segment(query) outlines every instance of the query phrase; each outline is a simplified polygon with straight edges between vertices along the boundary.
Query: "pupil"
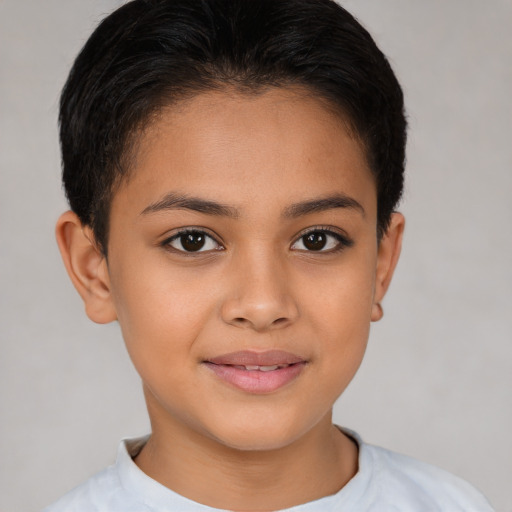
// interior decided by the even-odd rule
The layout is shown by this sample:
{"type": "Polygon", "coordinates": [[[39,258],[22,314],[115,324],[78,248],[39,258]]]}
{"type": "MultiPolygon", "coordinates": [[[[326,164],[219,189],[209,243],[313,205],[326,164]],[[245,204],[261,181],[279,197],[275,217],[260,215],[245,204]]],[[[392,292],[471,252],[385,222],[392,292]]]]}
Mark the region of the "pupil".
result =
{"type": "Polygon", "coordinates": [[[325,234],[320,232],[315,232],[309,234],[305,236],[303,240],[304,242],[304,246],[308,249],[313,251],[317,251],[324,248],[327,242],[325,234]]]}
{"type": "Polygon", "coordinates": [[[188,251],[198,251],[204,246],[205,242],[205,236],[201,233],[188,233],[181,236],[181,243],[184,249],[188,251]]]}

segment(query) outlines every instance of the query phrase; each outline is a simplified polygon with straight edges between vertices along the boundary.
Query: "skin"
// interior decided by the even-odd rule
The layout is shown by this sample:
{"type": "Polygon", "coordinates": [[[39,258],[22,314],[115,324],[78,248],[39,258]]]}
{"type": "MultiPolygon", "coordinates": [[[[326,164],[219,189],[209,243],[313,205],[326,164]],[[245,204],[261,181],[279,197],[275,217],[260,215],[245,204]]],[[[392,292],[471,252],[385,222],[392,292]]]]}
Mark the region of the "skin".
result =
{"type": "Polygon", "coordinates": [[[142,135],[130,178],[116,191],[112,204],[107,261],[96,246],[92,232],[70,211],[62,215],[57,224],[57,238],[69,275],[83,299],[88,316],[97,323],[118,320],[132,362],[142,378],[153,434],[135,461],[143,471],[162,484],[191,499],[217,508],[258,511],[282,509],[338,492],[357,472],[357,445],[331,424],[332,405],[350,382],[362,361],[371,323],[383,315],[379,305],[389,285],[400,251],[404,222],[402,214],[393,214],[389,229],[379,244],[376,234],[377,204],[375,183],[360,142],[352,136],[342,118],[300,90],[284,88],[248,95],[229,91],[204,93],[164,111],[142,135]],[[220,379],[203,364],[204,360],[239,350],[263,351],[281,349],[298,355],[307,362],[299,376],[274,392],[260,394],[243,391],[220,379]],[[228,205],[230,215],[213,214],[188,208],[162,208],[162,199],[171,193],[228,205]],[[288,215],[291,205],[341,194],[361,206],[330,207],[294,216],[288,215]],[[179,229],[192,226],[211,235],[203,252],[185,253],[179,239],[169,240],[179,229]],[[349,242],[343,245],[331,234],[325,250],[307,250],[303,232],[322,229],[342,235],[349,242]]]}

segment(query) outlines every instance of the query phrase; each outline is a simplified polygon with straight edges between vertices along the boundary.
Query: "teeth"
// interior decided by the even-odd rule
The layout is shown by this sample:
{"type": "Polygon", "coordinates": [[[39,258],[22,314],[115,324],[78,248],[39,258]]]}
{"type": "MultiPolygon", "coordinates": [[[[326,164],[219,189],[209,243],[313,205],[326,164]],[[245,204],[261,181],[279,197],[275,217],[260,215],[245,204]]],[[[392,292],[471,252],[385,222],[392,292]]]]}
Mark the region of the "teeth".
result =
{"type": "Polygon", "coordinates": [[[272,366],[261,366],[259,367],[260,371],[264,371],[264,372],[268,371],[272,371],[278,369],[279,367],[278,365],[274,365],[272,366]]]}
{"type": "Polygon", "coordinates": [[[250,371],[264,371],[262,372],[272,371],[289,366],[288,364],[284,364],[282,365],[273,365],[261,366],[255,365],[235,366],[238,368],[244,369],[250,371]]]}

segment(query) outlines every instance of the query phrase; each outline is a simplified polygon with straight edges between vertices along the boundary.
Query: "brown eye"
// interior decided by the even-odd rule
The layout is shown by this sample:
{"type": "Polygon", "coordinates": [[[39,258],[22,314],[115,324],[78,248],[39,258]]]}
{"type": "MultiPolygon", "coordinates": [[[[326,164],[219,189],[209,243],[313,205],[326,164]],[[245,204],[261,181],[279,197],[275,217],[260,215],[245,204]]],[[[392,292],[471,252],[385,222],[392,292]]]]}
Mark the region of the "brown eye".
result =
{"type": "Polygon", "coordinates": [[[345,248],[353,246],[353,241],[338,233],[327,229],[317,229],[309,232],[298,238],[291,248],[295,250],[310,252],[314,252],[329,253],[343,250],[345,248]]]}
{"type": "Polygon", "coordinates": [[[221,249],[221,246],[209,235],[201,231],[192,230],[179,233],[164,242],[163,246],[169,246],[178,251],[190,253],[197,252],[203,252],[221,249]]]}
{"type": "Polygon", "coordinates": [[[314,232],[302,237],[304,247],[309,250],[314,251],[319,251],[325,248],[327,241],[327,237],[325,233],[321,232],[314,232]]]}
{"type": "Polygon", "coordinates": [[[193,233],[188,233],[180,236],[180,242],[183,248],[187,251],[194,252],[199,250],[203,248],[205,244],[205,237],[202,233],[197,232],[193,233]]]}

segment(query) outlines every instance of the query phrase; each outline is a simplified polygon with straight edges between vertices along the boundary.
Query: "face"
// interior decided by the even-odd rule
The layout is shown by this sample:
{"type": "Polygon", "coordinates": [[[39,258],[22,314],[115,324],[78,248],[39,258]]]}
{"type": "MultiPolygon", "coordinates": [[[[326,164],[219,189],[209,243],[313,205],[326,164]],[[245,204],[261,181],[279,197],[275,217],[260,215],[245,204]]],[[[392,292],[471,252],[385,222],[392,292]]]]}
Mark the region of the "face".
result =
{"type": "Polygon", "coordinates": [[[380,258],[376,234],[376,188],[362,148],[339,119],[314,99],[294,90],[276,89],[257,95],[214,92],[203,94],[165,111],[144,133],[131,176],[116,193],[112,203],[108,252],[108,289],[131,359],[142,379],[154,428],[178,427],[237,449],[274,449],[298,439],[330,415],[333,403],[350,382],[361,362],[365,350],[376,293],[376,281],[380,258]]]}

